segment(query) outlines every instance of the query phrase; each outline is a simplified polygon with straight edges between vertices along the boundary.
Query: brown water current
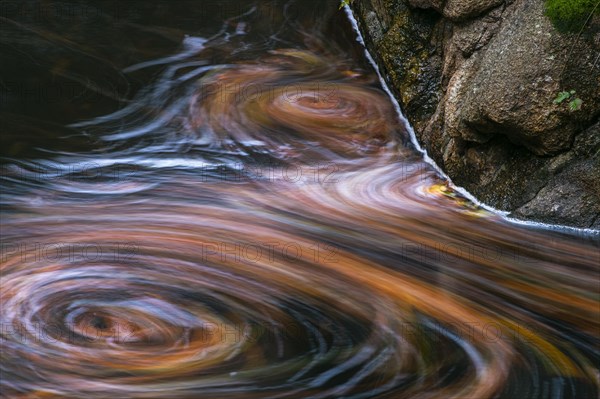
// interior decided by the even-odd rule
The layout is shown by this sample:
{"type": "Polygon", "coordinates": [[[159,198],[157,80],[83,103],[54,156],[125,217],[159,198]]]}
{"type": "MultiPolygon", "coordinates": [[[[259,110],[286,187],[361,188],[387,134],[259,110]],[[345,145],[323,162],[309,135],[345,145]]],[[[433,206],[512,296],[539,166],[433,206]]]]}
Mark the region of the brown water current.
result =
{"type": "MultiPolygon", "coordinates": [[[[32,81],[14,67],[15,82],[43,89],[55,78],[95,95],[90,98],[62,94],[32,105],[24,90],[9,90],[4,96],[3,125],[7,133],[2,168],[1,338],[0,395],[9,398],[536,398],[598,398],[600,382],[600,240],[597,233],[514,223],[469,201],[424,160],[356,40],[356,35],[336,2],[308,1],[218,2],[161,2],[93,7],[94,19],[87,14],[68,26],[52,15],[32,16],[11,2],[3,16],[2,48],[17,60],[34,56],[39,68],[52,71],[32,81]]],[[[43,2],[26,2],[34,12],[43,2]]]]}

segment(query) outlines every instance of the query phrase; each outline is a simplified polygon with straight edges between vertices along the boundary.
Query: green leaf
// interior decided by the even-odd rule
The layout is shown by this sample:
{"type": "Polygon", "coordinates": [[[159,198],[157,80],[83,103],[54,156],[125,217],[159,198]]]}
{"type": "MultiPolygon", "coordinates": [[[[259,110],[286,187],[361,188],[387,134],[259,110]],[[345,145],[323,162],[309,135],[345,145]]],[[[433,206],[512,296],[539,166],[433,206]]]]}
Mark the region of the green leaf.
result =
{"type": "Polygon", "coordinates": [[[569,102],[569,108],[571,112],[580,110],[582,106],[583,101],[579,98],[577,98],[569,102]]]}
{"type": "Polygon", "coordinates": [[[572,95],[576,94],[576,91],[575,90],[571,90],[570,93],[572,95]]]}
{"type": "Polygon", "coordinates": [[[555,104],[559,104],[563,102],[565,100],[571,97],[571,93],[565,91],[561,91],[553,102],[555,104]]]}
{"type": "Polygon", "coordinates": [[[341,9],[345,6],[349,5],[349,4],[351,0],[341,0],[340,4],[339,9],[341,9]]]}

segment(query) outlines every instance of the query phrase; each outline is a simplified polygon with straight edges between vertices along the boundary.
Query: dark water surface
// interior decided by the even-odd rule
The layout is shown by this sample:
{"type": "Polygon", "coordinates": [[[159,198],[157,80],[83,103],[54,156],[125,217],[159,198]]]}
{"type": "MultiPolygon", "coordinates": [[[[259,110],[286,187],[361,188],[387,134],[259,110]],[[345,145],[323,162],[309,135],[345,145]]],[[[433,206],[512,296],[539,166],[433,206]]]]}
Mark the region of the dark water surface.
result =
{"type": "Polygon", "coordinates": [[[0,14],[2,137],[1,396],[13,398],[597,398],[599,382],[599,237],[589,232],[563,232],[512,224],[464,199],[423,160],[367,60],[346,17],[335,2],[315,1],[1,1],[0,14]]]}

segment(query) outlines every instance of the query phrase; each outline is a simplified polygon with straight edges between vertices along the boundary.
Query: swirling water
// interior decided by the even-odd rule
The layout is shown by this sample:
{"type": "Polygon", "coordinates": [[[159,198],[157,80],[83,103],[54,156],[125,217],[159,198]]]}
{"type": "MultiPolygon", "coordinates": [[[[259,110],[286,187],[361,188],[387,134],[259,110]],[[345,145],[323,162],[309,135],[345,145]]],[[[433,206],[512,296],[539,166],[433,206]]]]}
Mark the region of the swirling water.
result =
{"type": "Polygon", "coordinates": [[[2,18],[9,26],[1,42],[17,54],[26,47],[41,66],[100,95],[65,101],[63,95],[21,112],[10,95],[3,99],[10,109],[4,115],[8,141],[3,162],[1,301],[2,317],[1,394],[8,398],[596,398],[599,392],[599,237],[592,232],[558,231],[513,224],[461,197],[416,151],[393,105],[365,57],[345,16],[332,1],[194,2],[127,5],[127,15],[94,8],[98,13],[62,32],[44,16],[42,23],[19,16],[2,18]],[[87,46],[73,39],[97,28],[87,46]],[[124,100],[108,113],[105,97],[124,100]],[[128,54],[140,42],[147,53],[128,54]]]}

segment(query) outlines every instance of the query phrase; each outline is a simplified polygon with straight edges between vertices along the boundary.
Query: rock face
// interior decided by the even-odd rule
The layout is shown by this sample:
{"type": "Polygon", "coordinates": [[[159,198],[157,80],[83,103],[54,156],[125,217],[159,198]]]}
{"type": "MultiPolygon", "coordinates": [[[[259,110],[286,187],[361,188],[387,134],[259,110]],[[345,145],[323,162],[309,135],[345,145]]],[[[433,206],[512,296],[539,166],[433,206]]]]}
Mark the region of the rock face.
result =
{"type": "Polygon", "coordinates": [[[457,184],[464,187],[485,203],[524,219],[581,227],[600,228],[600,18],[596,15],[581,33],[567,34],[557,32],[544,14],[543,0],[354,0],[353,8],[368,46],[399,100],[405,114],[414,127],[418,138],[429,154],[457,184]],[[559,92],[573,90],[584,103],[579,111],[570,111],[566,101],[558,105],[553,102],[559,92]]]}

